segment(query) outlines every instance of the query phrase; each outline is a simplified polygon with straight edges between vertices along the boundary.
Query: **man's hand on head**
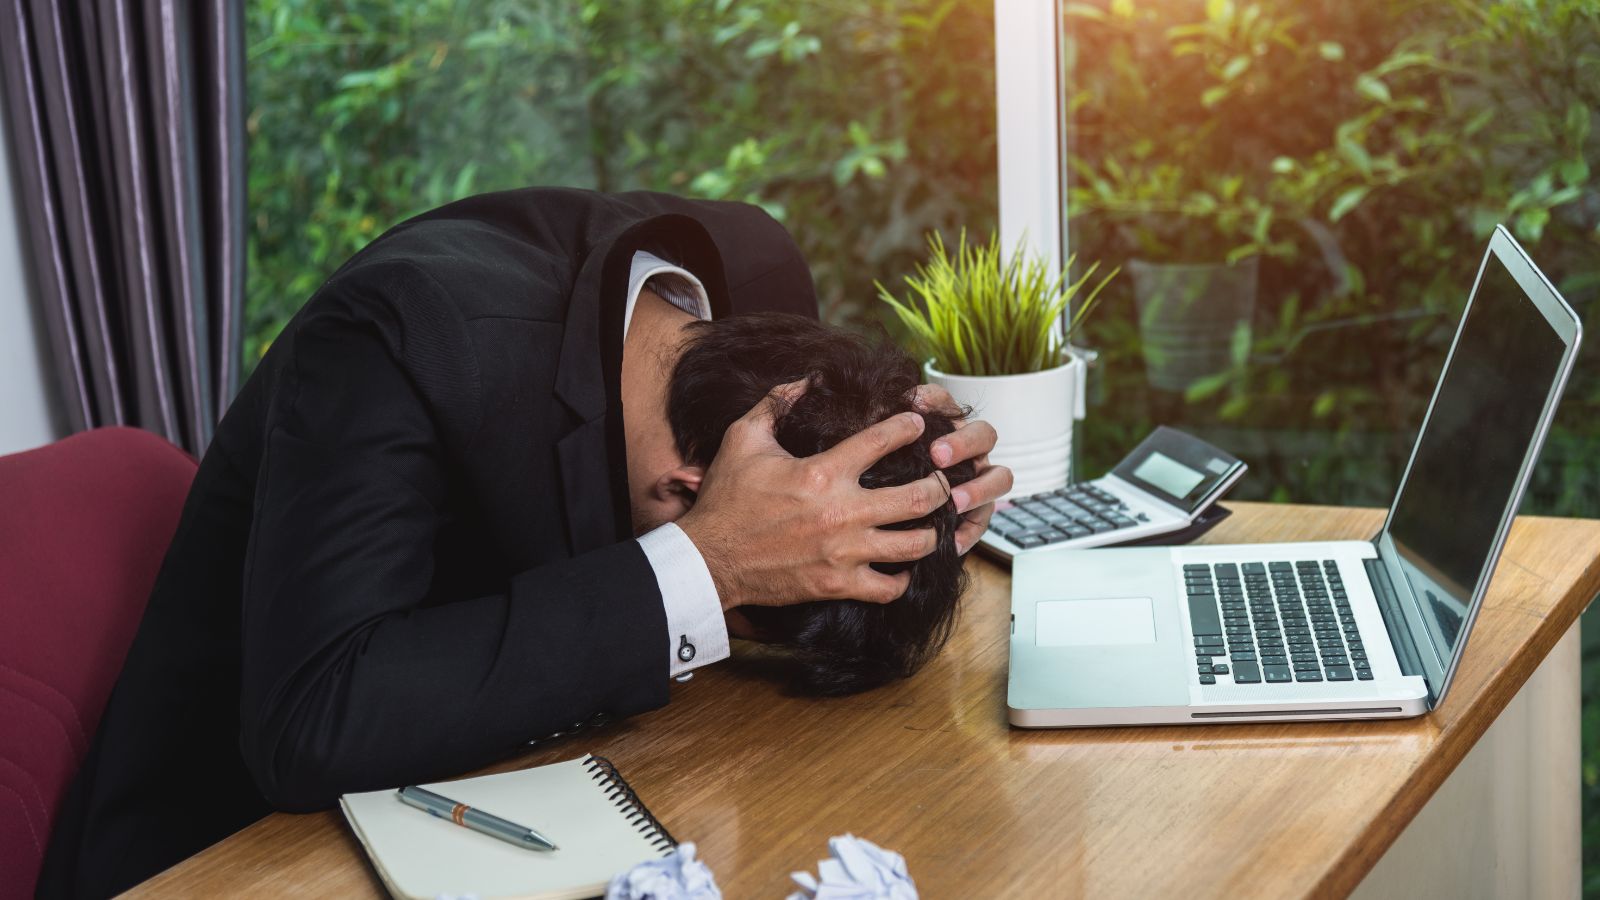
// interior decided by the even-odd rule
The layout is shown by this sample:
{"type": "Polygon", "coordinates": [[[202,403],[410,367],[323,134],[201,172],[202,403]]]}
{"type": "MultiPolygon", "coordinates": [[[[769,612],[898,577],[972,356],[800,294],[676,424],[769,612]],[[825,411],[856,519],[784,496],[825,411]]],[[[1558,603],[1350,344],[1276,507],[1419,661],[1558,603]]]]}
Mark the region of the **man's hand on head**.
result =
{"type": "MultiPolygon", "coordinates": [[[[916,441],[925,428],[921,415],[911,412],[894,415],[818,454],[798,459],[779,446],[773,425],[783,409],[805,392],[805,381],[781,385],[728,429],[702,483],[695,505],[678,523],[703,555],[725,610],[744,605],[786,605],[820,599],[851,599],[888,603],[904,594],[911,573],[885,574],[872,568],[870,563],[916,561],[936,549],[935,529],[889,530],[880,527],[923,517],[947,502],[946,484],[938,472],[906,485],[873,489],[860,487],[859,476],[887,454],[916,441]]],[[[958,442],[955,453],[969,446],[958,442]]],[[[968,492],[969,499],[987,495],[968,492]]]]}
{"type": "Polygon", "coordinates": [[[975,462],[977,473],[974,478],[954,488],[951,497],[964,520],[956,535],[957,553],[965,554],[976,544],[986,530],[995,509],[995,502],[1012,488],[1013,476],[1008,467],[992,465],[988,462],[988,455],[996,445],[997,433],[990,424],[981,420],[968,421],[962,418],[963,411],[943,387],[925,384],[918,388],[913,404],[922,411],[942,413],[956,418],[956,431],[934,442],[930,448],[934,464],[944,469],[970,459],[975,462]]]}

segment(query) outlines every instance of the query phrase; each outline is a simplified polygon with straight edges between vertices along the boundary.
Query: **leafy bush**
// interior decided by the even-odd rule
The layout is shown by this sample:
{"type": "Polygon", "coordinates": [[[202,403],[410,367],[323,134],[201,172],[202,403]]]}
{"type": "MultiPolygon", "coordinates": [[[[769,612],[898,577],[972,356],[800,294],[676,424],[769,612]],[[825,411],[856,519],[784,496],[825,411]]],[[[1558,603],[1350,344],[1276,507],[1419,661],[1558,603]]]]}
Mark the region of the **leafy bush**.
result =
{"type": "Polygon", "coordinates": [[[908,271],[927,231],[993,227],[995,179],[992,5],[986,0],[910,0],[894,3],[667,0],[249,0],[249,188],[252,213],[247,312],[248,358],[253,360],[324,278],[367,241],[409,215],[471,193],[537,184],[573,185],[607,190],[650,189],[760,203],[787,224],[812,262],[826,316],[857,323],[873,316],[873,280],[908,271]]]}
{"type": "MultiPolygon", "coordinates": [[[[1068,3],[1071,247],[1088,259],[1222,262],[1260,255],[1260,286],[1251,342],[1229,370],[1193,386],[1186,396],[1166,396],[1145,387],[1128,283],[1114,284],[1108,311],[1089,325],[1090,342],[1103,350],[1103,391],[1122,428],[1096,429],[1088,453],[1092,466],[1113,461],[1151,422],[1176,420],[1225,432],[1256,467],[1242,489],[1285,499],[1385,503],[1399,474],[1493,224],[1505,221],[1584,316],[1600,292],[1600,198],[1589,170],[1600,143],[1589,122],[1600,103],[1600,0],[1407,0],[1351,3],[1340,0],[1113,0],[1105,4],[1068,3]]],[[[1600,368],[1592,345],[1581,360],[1533,491],[1537,509],[1569,515],[1600,512],[1600,473],[1590,457],[1566,458],[1600,433],[1600,368]]]]}

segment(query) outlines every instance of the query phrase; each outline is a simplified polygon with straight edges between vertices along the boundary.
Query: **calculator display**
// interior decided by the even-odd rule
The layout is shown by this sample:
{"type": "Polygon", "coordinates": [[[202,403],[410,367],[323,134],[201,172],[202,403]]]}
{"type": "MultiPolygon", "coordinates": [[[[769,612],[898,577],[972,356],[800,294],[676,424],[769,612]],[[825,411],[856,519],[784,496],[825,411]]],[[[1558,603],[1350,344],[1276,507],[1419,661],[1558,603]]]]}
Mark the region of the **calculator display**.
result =
{"type": "Polygon", "coordinates": [[[1149,436],[1112,471],[1117,477],[1188,513],[1192,513],[1201,508],[1210,497],[1244,466],[1242,462],[1205,442],[1177,430],[1161,426],[1149,436]]]}
{"type": "Polygon", "coordinates": [[[1160,452],[1151,452],[1148,457],[1135,468],[1134,474],[1143,480],[1158,487],[1168,494],[1177,497],[1187,496],[1192,490],[1206,478],[1206,474],[1183,464],[1160,452]]]}

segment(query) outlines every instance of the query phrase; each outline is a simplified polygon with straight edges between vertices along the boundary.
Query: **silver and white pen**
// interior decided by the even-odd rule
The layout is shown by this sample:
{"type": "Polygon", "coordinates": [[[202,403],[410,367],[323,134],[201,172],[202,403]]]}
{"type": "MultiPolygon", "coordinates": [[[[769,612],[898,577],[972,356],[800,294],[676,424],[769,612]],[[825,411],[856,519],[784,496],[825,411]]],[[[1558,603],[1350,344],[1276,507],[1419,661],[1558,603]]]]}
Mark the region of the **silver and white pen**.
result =
{"type": "Polygon", "coordinates": [[[417,786],[406,786],[397,791],[399,799],[407,805],[458,825],[527,849],[546,851],[553,851],[559,849],[554,843],[534,829],[520,825],[487,812],[463,804],[417,786]]]}

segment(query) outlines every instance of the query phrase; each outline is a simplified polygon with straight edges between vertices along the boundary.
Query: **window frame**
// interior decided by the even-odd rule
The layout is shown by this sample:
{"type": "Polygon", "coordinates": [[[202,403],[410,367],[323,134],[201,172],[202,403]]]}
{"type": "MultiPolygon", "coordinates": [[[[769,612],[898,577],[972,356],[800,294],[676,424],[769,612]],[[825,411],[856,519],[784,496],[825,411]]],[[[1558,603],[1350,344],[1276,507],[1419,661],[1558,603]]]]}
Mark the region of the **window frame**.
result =
{"type": "Polygon", "coordinates": [[[1063,189],[1066,180],[1065,127],[1062,97],[1062,17],[1058,0],[995,0],[998,197],[1001,245],[1007,253],[1021,246],[1044,259],[1051,279],[1057,276],[1069,255],[1063,189]]]}

